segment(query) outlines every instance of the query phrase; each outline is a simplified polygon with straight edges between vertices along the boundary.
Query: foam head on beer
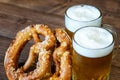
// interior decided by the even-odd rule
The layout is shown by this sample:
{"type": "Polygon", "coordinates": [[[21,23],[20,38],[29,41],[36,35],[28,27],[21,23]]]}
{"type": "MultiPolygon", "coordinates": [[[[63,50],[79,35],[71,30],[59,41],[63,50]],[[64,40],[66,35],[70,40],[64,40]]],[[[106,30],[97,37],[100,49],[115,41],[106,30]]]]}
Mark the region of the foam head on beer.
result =
{"type": "Polygon", "coordinates": [[[99,17],[100,15],[100,13],[98,9],[92,6],[86,5],[81,6],[83,5],[78,5],[73,7],[72,7],[67,10],[67,14],[70,18],[80,21],[90,21],[95,19],[99,17]]]}
{"type": "Polygon", "coordinates": [[[113,35],[107,30],[102,28],[96,27],[85,27],[80,29],[79,29],[75,32],[73,42],[73,47],[76,52],[83,56],[95,58],[98,57],[102,57],[107,55],[111,52],[112,52],[114,44],[113,37],[113,35]]]}
{"type": "Polygon", "coordinates": [[[93,25],[96,26],[100,26],[101,24],[101,14],[100,10],[93,6],[89,5],[83,5],[85,4],[81,5],[76,5],[71,7],[66,10],[65,20],[65,24],[67,29],[72,32],[74,32],[79,28],[83,26],[93,25]]]}

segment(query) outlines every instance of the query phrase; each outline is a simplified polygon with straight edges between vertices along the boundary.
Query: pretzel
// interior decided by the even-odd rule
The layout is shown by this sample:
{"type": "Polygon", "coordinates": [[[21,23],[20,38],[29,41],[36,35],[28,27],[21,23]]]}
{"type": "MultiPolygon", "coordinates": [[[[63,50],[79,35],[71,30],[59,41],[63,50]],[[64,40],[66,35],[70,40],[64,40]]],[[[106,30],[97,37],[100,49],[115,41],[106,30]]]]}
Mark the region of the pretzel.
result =
{"type": "Polygon", "coordinates": [[[5,70],[8,78],[10,80],[71,80],[71,76],[72,72],[71,73],[72,68],[71,63],[71,56],[70,52],[71,46],[71,40],[69,36],[67,34],[64,29],[59,29],[61,28],[55,29],[55,36],[53,33],[49,27],[48,29],[48,26],[40,24],[37,25],[31,25],[22,30],[17,33],[15,40],[13,40],[13,41],[7,50],[4,61],[5,70]],[[19,68],[18,65],[18,61],[20,54],[20,53],[27,42],[33,38],[34,39],[34,43],[30,48],[29,56],[24,65],[19,68]],[[38,60],[36,64],[36,68],[32,71],[28,72],[26,71],[35,63],[36,57],[38,60]],[[53,74],[50,70],[52,66],[51,66],[54,61],[55,68],[55,72],[53,74]],[[40,40],[39,35],[45,36],[45,40],[43,41],[40,40]],[[51,60],[52,59],[54,60],[51,60]]]}
{"type": "Polygon", "coordinates": [[[53,54],[53,59],[55,63],[56,68],[55,72],[52,77],[49,78],[49,80],[71,80],[71,72],[72,74],[71,69],[72,71],[71,67],[72,69],[71,62],[71,56],[70,52],[71,44],[71,39],[70,38],[64,30],[65,29],[59,29],[59,28],[55,30],[56,34],[55,35],[57,39],[57,40],[60,44],[60,46],[58,46],[55,50],[53,54]]]}
{"type": "Polygon", "coordinates": [[[6,73],[9,80],[33,80],[42,79],[47,72],[51,62],[50,63],[50,58],[52,54],[52,48],[54,47],[55,43],[55,37],[51,30],[45,25],[39,24],[37,25],[33,25],[29,26],[23,30],[19,31],[16,36],[15,41],[14,39],[12,44],[11,42],[11,44],[7,50],[5,57],[4,64],[6,73]],[[19,68],[18,67],[18,61],[20,54],[20,53],[27,42],[32,39],[33,38],[35,43],[30,49],[29,56],[27,60],[24,65],[19,68]],[[37,57],[38,55],[38,60],[36,65],[36,69],[34,69],[34,70],[27,73],[26,74],[26,70],[34,63],[34,61],[37,57]],[[39,35],[41,35],[45,36],[45,40],[41,42],[40,38],[39,40],[39,35]]]}

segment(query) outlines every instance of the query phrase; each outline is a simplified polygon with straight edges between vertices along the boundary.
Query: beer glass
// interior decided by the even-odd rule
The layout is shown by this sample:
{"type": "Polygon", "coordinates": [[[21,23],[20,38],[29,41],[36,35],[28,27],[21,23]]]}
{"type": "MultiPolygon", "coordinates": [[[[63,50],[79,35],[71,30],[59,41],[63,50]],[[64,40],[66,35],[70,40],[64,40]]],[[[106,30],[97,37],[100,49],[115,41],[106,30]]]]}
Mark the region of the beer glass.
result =
{"type": "Polygon", "coordinates": [[[80,4],[82,5],[75,5],[68,8],[65,13],[65,26],[66,30],[72,39],[72,37],[74,32],[79,28],[85,26],[90,26],[88,25],[97,26],[101,26],[102,13],[101,12],[99,9],[93,6],[84,4],[80,4]]]}
{"type": "MultiPolygon", "coordinates": [[[[73,49],[72,60],[72,80],[109,80],[109,75],[111,67],[111,63],[114,50],[112,49],[114,49],[116,34],[113,34],[117,32],[115,32],[110,29],[108,28],[110,27],[106,27],[104,28],[100,27],[88,26],[89,27],[84,27],[80,28],[76,31],[75,31],[72,42],[73,49]]],[[[107,26],[109,25],[104,25],[107,26]]]]}

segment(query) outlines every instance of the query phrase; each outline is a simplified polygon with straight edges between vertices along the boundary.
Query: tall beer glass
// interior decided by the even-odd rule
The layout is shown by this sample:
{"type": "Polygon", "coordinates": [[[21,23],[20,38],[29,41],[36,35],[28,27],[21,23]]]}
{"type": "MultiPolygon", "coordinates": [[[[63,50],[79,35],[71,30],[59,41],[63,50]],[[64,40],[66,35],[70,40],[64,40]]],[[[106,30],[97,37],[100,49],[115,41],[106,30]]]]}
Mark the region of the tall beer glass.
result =
{"type": "Polygon", "coordinates": [[[85,26],[90,26],[88,25],[97,26],[101,26],[101,22],[102,16],[101,11],[95,7],[94,6],[81,4],[82,5],[75,5],[68,8],[65,13],[65,24],[66,30],[72,39],[72,37],[74,32],[79,28],[85,26]]]}
{"type": "Polygon", "coordinates": [[[109,80],[109,75],[111,66],[111,62],[113,54],[112,55],[113,51],[115,42],[115,38],[111,31],[110,31],[106,29],[100,28],[102,27],[83,27],[79,29],[74,33],[72,44],[74,51],[73,49],[72,60],[72,79],[75,80],[109,80]]]}

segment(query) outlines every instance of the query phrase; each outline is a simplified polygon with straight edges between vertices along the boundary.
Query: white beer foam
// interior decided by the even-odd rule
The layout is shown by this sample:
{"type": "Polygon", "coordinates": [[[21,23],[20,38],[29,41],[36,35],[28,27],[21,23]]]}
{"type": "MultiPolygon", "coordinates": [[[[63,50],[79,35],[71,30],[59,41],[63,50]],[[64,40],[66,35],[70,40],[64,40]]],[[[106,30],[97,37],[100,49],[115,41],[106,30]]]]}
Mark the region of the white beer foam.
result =
{"type": "Polygon", "coordinates": [[[74,48],[76,52],[84,56],[89,57],[93,57],[93,58],[105,56],[109,54],[113,49],[114,44],[113,41],[113,37],[111,33],[104,29],[96,27],[85,27],[76,32],[76,34],[74,36],[73,44],[73,48],[74,48]]]}
{"type": "Polygon", "coordinates": [[[67,9],[65,16],[65,25],[68,30],[72,32],[74,32],[79,28],[85,26],[89,26],[87,25],[92,26],[94,26],[92,25],[97,26],[99,26],[97,27],[101,26],[101,22],[102,18],[101,13],[96,7],[88,5],[77,5],[73,6],[67,9]]]}
{"type": "Polygon", "coordinates": [[[76,6],[71,7],[66,11],[68,12],[66,12],[69,17],[75,20],[82,21],[90,21],[96,19],[101,15],[100,11],[96,8],[92,6],[86,5],[78,5],[76,6]]]}

